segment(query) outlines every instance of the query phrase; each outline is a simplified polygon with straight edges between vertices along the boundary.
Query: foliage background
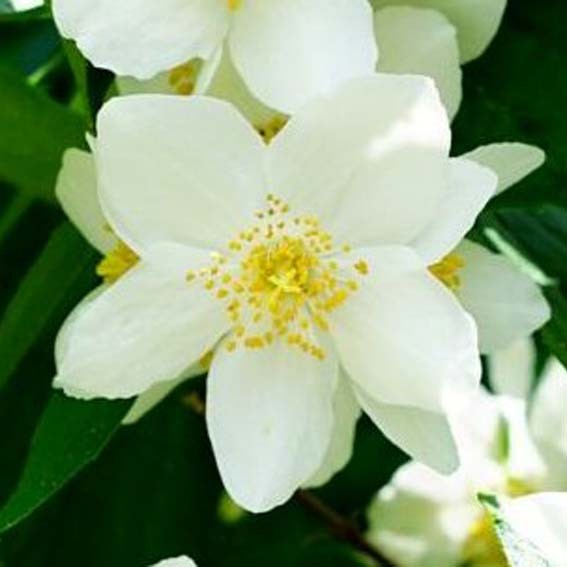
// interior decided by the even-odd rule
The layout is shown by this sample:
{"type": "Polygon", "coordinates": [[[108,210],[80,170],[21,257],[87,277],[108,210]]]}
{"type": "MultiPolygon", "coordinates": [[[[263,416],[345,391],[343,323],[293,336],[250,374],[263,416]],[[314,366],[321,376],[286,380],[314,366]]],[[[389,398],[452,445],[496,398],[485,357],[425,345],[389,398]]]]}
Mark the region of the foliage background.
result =
{"type": "MultiPolygon", "coordinates": [[[[46,9],[16,15],[0,0],[0,545],[0,565],[9,567],[70,566],[140,567],[172,555],[190,553],[201,566],[354,566],[364,564],[348,545],[340,542],[297,500],[265,516],[238,515],[226,505],[201,415],[193,409],[190,392],[204,393],[204,381],[201,377],[183,386],[136,426],[117,429],[128,403],[77,403],[52,392],[54,334],[67,312],[95,283],[96,255],[65,220],[54,199],[53,188],[63,149],[70,146],[84,147],[84,135],[111,84],[112,76],[87,65],[72,44],[60,40],[46,9]]],[[[563,0],[511,0],[500,32],[484,57],[465,67],[464,102],[454,126],[454,154],[459,154],[486,142],[522,141],[543,147],[549,156],[544,168],[492,202],[480,219],[473,236],[488,242],[495,231],[552,280],[546,291],[555,316],[538,337],[540,359],[552,352],[567,364],[567,112],[567,90],[565,26],[567,11],[563,0]]],[[[319,496],[346,517],[364,526],[364,509],[370,498],[406,458],[363,419],[359,424],[354,458],[345,470],[319,492],[319,496]]]]}

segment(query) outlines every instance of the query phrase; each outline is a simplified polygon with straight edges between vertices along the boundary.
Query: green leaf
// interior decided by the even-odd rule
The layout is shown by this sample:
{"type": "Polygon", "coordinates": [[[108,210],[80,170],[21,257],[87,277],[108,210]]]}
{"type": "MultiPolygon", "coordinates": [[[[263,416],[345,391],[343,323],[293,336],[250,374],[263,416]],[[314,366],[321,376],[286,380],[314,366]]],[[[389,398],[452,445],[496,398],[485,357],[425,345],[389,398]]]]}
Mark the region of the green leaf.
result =
{"type": "Polygon", "coordinates": [[[462,107],[453,126],[454,140],[453,152],[457,155],[473,149],[478,145],[502,141],[518,141],[537,145],[547,153],[547,161],[541,169],[495,199],[491,206],[538,206],[545,201],[565,206],[567,202],[567,146],[564,141],[567,128],[567,113],[561,111],[567,98],[567,74],[556,71],[562,68],[567,54],[567,44],[564,40],[565,28],[565,3],[561,0],[547,0],[544,10],[535,10],[533,2],[526,0],[514,0],[508,4],[501,28],[486,53],[478,59],[464,67],[464,94],[462,107]],[[524,61],[525,65],[510,64],[515,61],[524,61]]]}
{"type": "Polygon", "coordinates": [[[553,565],[546,559],[540,553],[533,544],[516,533],[507,520],[496,496],[485,494],[479,494],[478,498],[492,518],[495,531],[510,565],[510,567],[559,567],[553,565]]]}
{"type": "Polygon", "coordinates": [[[73,227],[68,222],[54,231],[44,250],[21,283],[19,288],[8,306],[0,324],[0,388],[4,385],[36,340],[50,324],[59,324],[61,320],[92,284],[94,279],[93,268],[95,253],[73,227]]]}
{"type": "Polygon", "coordinates": [[[543,342],[553,355],[559,359],[567,369],[567,299],[562,295],[558,289],[550,289],[546,291],[546,296],[552,307],[553,313],[551,319],[542,331],[543,342]]]}
{"type": "Polygon", "coordinates": [[[85,123],[81,118],[50,99],[30,86],[15,72],[0,68],[0,132],[0,179],[27,190],[36,197],[48,200],[54,200],[54,186],[64,150],[69,147],[84,147],[85,123]]]}
{"type": "Polygon", "coordinates": [[[84,402],[68,398],[58,392],[54,392],[45,409],[34,435],[28,457],[19,483],[16,489],[0,512],[0,532],[6,531],[27,517],[54,494],[90,462],[96,458],[119,426],[130,405],[128,401],[113,402],[101,401],[84,402]]]}
{"type": "Polygon", "coordinates": [[[111,72],[93,67],[83,56],[78,49],[73,41],[69,40],[64,40],[63,45],[64,50],[71,69],[80,98],[83,111],[89,122],[89,129],[93,130],[97,112],[105,100],[109,90],[114,81],[115,76],[111,72]]]}

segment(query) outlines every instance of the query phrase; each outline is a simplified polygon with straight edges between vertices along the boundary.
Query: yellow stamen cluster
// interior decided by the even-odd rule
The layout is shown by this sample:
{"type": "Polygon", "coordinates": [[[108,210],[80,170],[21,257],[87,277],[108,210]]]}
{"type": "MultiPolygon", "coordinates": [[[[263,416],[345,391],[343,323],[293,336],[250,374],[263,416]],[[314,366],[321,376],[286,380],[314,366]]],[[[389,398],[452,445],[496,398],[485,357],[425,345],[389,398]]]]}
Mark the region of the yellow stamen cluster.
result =
{"type": "Polygon", "coordinates": [[[123,242],[119,241],[115,248],[106,255],[98,264],[96,270],[97,275],[104,279],[105,283],[111,284],[115,282],[125,273],[129,270],[137,263],[139,259],[138,255],[123,242]]]}
{"type": "Polygon", "coordinates": [[[283,128],[286,124],[288,119],[282,115],[275,115],[269,120],[264,123],[256,125],[256,129],[261,136],[264,140],[266,144],[269,144],[272,140],[283,128]]]}
{"type": "Polygon", "coordinates": [[[251,349],[264,348],[279,339],[321,360],[326,356],[317,337],[319,333],[329,330],[328,314],[343,304],[358,288],[358,278],[369,273],[368,264],[363,260],[339,263],[337,257],[340,252],[349,251],[348,247],[336,248],[331,235],[323,230],[317,218],[313,216],[292,216],[288,205],[278,198],[269,194],[266,209],[256,212],[257,223],[248,230],[242,231],[228,243],[226,254],[214,253],[211,266],[187,274],[187,282],[197,282],[222,302],[233,324],[233,333],[226,343],[227,350],[232,351],[241,346],[251,349]]]}
{"type": "Polygon", "coordinates": [[[465,265],[463,258],[459,255],[455,253],[450,253],[440,261],[430,266],[429,271],[443,283],[447,287],[454,292],[460,288],[461,284],[461,280],[459,272],[465,265]]]}
{"type": "Polygon", "coordinates": [[[169,72],[168,78],[168,82],[173,92],[179,95],[189,95],[193,93],[196,85],[198,75],[202,66],[202,62],[198,59],[194,59],[174,68],[169,72]]]}
{"type": "Polygon", "coordinates": [[[242,2],[242,0],[227,0],[229,10],[233,11],[239,8],[242,2]]]}

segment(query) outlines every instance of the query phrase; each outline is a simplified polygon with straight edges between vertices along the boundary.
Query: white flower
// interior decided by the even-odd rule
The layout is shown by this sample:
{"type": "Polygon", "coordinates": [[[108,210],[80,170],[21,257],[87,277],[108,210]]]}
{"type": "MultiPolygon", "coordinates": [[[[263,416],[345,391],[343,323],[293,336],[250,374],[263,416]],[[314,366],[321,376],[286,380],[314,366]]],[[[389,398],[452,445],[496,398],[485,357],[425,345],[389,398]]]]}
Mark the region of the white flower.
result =
{"type": "MultiPolygon", "coordinates": [[[[374,33],[379,55],[377,70],[381,72],[400,74],[420,74],[432,77],[435,81],[450,117],[456,114],[462,97],[460,59],[455,28],[442,13],[429,9],[405,7],[390,7],[376,11],[374,15],[374,33]]],[[[240,76],[229,50],[218,50],[213,61],[205,65],[195,58],[148,80],[140,81],[130,77],[117,77],[119,91],[124,94],[147,93],[164,93],[185,95],[194,94],[207,94],[233,103],[263,135],[268,142],[277,134],[288,118],[285,114],[263,103],[254,95],[240,76]]],[[[299,66],[297,80],[301,81],[299,66]]]]}
{"type": "Polygon", "coordinates": [[[284,3],[259,0],[124,0],[53,0],[53,8],[55,19],[62,34],[75,40],[83,53],[97,66],[107,68],[120,75],[146,79],[196,58],[203,60],[214,68],[225,45],[241,76],[250,89],[260,100],[281,111],[290,112],[313,96],[329,91],[348,78],[370,74],[374,69],[377,53],[373,35],[371,9],[367,0],[288,0],[284,3]]]}
{"type": "Polygon", "coordinates": [[[197,567],[195,563],[190,559],[186,556],[181,556],[176,558],[172,558],[161,561],[152,567],[197,567]]]}
{"type": "MultiPolygon", "coordinates": [[[[521,271],[507,257],[492,252],[480,245],[462,238],[472,226],[459,224],[459,210],[476,208],[479,213],[492,194],[473,185],[468,185],[464,180],[457,185],[461,190],[452,192],[441,204],[433,225],[424,229],[414,241],[414,245],[435,274],[452,290],[467,310],[474,318],[478,328],[480,350],[484,353],[490,353],[509,346],[518,340],[529,336],[550,318],[550,309],[540,289],[532,279],[521,271]]],[[[499,180],[497,192],[501,192],[522,179],[543,163],[544,155],[542,151],[532,146],[515,143],[484,145],[463,157],[488,167],[497,173],[499,180]]]]}
{"type": "MultiPolygon", "coordinates": [[[[472,403],[469,410],[457,414],[455,426],[462,466],[454,475],[444,477],[415,462],[402,466],[389,484],[380,491],[370,509],[370,537],[390,557],[407,567],[456,567],[466,562],[472,567],[503,567],[507,565],[493,533],[490,520],[477,499],[477,492],[487,492],[510,498],[539,493],[531,500],[518,499],[504,500],[514,512],[544,497],[543,493],[567,490],[567,415],[564,410],[567,397],[567,373],[554,361],[548,366],[535,394],[528,419],[525,399],[511,397],[506,392],[495,397],[485,393],[472,403]]],[[[537,516],[530,516],[531,535],[546,529],[537,516]]],[[[517,524],[523,520],[520,513],[517,524]]],[[[501,384],[509,381],[497,380],[501,384]]]]}
{"type": "Polygon", "coordinates": [[[373,4],[379,8],[395,6],[412,6],[418,8],[435,10],[441,13],[455,26],[457,30],[461,62],[465,63],[474,59],[481,55],[488,46],[496,34],[506,7],[507,0],[372,0],[373,4]]]}
{"type": "Polygon", "coordinates": [[[530,542],[553,567],[567,567],[567,493],[547,492],[506,500],[500,503],[505,519],[513,531],[521,538],[530,542]]]}
{"type": "MultiPolygon", "coordinates": [[[[462,0],[458,2],[450,0],[379,0],[375,3],[378,7],[374,14],[374,32],[379,55],[377,70],[383,73],[406,74],[420,74],[434,78],[450,118],[455,115],[460,105],[462,93],[460,64],[476,57],[486,48],[498,29],[507,0],[462,0]]],[[[286,118],[279,112],[262,103],[251,93],[235,68],[229,50],[217,51],[214,61],[204,66],[197,60],[186,62],[147,81],[140,82],[127,77],[118,78],[121,91],[125,93],[142,92],[156,92],[181,94],[204,93],[229,101],[236,105],[255,126],[266,133],[266,138],[270,139],[279,131],[286,118]]],[[[301,81],[302,66],[297,68],[297,80],[301,81]]],[[[269,100],[263,98],[264,102],[270,104],[269,100]]],[[[286,108],[276,106],[280,111],[286,108]]]]}
{"type": "MultiPolygon", "coordinates": [[[[489,170],[465,160],[448,158],[450,135],[446,116],[432,83],[425,78],[379,75],[351,82],[298,111],[272,144],[268,146],[230,105],[203,97],[136,96],[113,99],[100,113],[95,153],[99,195],[108,224],[140,261],[111,285],[106,285],[77,308],[61,331],[57,346],[57,386],[74,396],[118,398],[140,395],[159,384],[159,397],[205,353],[215,349],[208,380],[207,423],[222,477],[233,499],[251,511],[266,510],[286,500],[300,484],[324,480],[344,463],[360,405],[387,435],[412,455],[448,473],[458,462],[445,411],[459,391],[476,387],[480,373],[474,326],[452,294],[431,275],[409,245],[457,183],[473,184],[481,193],[493,191],[497,180],[489,170]]],[[[79,220],[80,198],[66,194],[83,188],[67,183],[64,170],[59,191],[72,217],[79,220]]],[[[101,266],[106,277],[120,272],[111,254],[101,266]]],[[[85,167],[83,179],[94,194],[97,183],[85,167]]],[[[477,209],[464,207],[456,214],[473,218],[477,209]]]]}

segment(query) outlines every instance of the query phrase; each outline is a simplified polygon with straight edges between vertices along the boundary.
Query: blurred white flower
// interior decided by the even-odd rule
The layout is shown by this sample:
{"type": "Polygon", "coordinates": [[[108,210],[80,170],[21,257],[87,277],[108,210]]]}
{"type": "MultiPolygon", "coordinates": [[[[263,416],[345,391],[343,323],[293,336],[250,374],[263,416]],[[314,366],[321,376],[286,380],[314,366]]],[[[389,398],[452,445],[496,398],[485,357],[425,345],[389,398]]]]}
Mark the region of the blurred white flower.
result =
{"type": "Polygon", "coordinates": [[[197,567],[195,563],[190,559],[186,556],[181,556],[176,558],[172,558],[161,561],[152,567],[197,567]]]}
{"type": "Polygon", "coordinates": [[[276,109],[289,113],[312,97],[329,91],[347,79],[372,73],[377,55],[372,26],[372,12],[367,0],[289,0],[284,3],[261,0],[133,0],[53,0],[53,10],[55,19],[63,36],[74,39],[81,50],[96,66],[107,68],[120,75],[146,79],[197,58],[204,62],[210,76],[218,64],[223,50],[227,51],[247,86],[260,100],[276,109]]]}
{"type": "MultiPolygon", "coordinates": [[[[496,396],[484,392],[464,411],[456,415],[454,425],[462,466],[455,474],[445,477],[415,462],[404,465],[395,474],[390,484],[380,490],[369,511],[370,538],[392,559],[407,567],[456,567],[465,563],[473,567],[503,567],[507,565],[491,525],[491,520],[477,500],[478,492],[494,493],[505,498],[518,522],[528,525],[532,537],[541,530],[548,530],[538,515],[524,516],[523,511],[530,503],[548,498],[542,494],[532,500],[514,499],[529,494],[567,491],[567,414],[564,409],[567,398],[567,371],[553,360],[545,370],[528,411],[525,399],[510,396],[506,391],[496,396]]],[[[508,380],[498,379],[492,382],[507,384],[508,380]]],[[[557,517],[550,517],[550,522],[557,521],[557,517]]]]}
{"type": "MultiPolygon", "coordinates": [[[[232,499],[251,511],[264,511],[287,500],[299,485],[322,483],[348,460],[354,425],[362,407],[390,439],[418,459],[449,473],[458,461],[446,410],[477,386],[480,373],[474,325],[449,290],[434,278],[410,246],[457,185],[474,186],[481,195],[495,191],[496,177],[490,170],[463,159],[448,159],[450,135],[446,114],[430,79],[379,75],[352,81],[298,111],[271,145],[266,145],[246,121],[228,104],[204,97],[177,98],[146,95],[113,99],[100,113],[95,151],[96,175],[88,155],[69,154],[58,189],[70,217],[83,227],[108,224],[136,263],[119,278],[123,263],[108,256],[99,269],[110,280],[71,314],[57,341],[58,386],[73,396],[119,398],[142,395],[160,398],[204,353],[215,350],[208,379],[207,422],[220,471],[232,499]],[[91,191],[96,209],[97,175],[100,203],[95,222],[81,207],[80,191],[91,191]],[[66,182],[72,162],[83,168],[83,184],[66,182]]],[[[470,226],[479,208],[465,205],[455,213],[461,226],[470,226]]],[[[99,231],[88,238],[104,252],[113,236],[99,231]]]]}

